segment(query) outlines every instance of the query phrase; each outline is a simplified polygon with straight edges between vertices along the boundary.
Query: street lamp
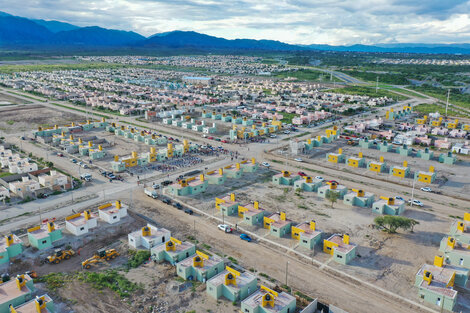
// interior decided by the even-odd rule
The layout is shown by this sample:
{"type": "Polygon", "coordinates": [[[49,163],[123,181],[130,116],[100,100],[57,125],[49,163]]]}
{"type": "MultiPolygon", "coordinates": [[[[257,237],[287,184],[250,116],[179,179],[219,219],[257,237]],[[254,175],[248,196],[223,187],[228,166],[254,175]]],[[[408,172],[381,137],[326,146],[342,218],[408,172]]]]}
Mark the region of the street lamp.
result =
{"type": "Polygon", "coordinates": [[[287,261],[286,264],[286,271],[285,284],[287,288],[288,285],[288,269],[289,261],[287,261]]]}

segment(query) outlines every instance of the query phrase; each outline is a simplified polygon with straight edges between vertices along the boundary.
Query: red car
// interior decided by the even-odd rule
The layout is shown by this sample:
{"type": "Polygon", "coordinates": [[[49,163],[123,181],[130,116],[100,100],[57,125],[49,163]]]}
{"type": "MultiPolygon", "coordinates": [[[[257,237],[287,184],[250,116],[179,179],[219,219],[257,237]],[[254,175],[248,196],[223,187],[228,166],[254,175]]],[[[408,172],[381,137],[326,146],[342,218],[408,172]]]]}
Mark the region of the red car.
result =
{"type": "Polygon", "coordinates": [[[307,176],[307,174],[301,171],[300,172],[299,170],[298,175],[303,177],[307,176]]]}
{"type": "Polygon", "coordinates": [[[339,185],[339,183],[335,180],[331,180],[328,182],[334,184],[339,185]]]}
{"type": "Polygon", "coordinates": [[[228,141],[224,139],[225,140],[221,140],[222,143],[228,143],[228,141]]]}
{"type": "Polygon", "coordinates": [[[209,137],[206,138],[209,139],[211,140],[215,138],[213,136],[209,136],[209,137]]]}

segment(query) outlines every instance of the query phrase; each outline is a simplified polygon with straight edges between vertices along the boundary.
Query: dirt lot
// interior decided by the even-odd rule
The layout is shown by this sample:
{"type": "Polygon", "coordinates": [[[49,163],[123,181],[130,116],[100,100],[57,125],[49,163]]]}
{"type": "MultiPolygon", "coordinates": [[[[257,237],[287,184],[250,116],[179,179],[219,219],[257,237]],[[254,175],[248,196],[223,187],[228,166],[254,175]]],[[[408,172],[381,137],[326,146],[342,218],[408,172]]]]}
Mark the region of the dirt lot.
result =
{"type": "Polygon", "coordinates": [[[30,103],[29,101],[23,100],[13,96],[5,94],[6,93],[0,93],[0,107],[3,106],[11,105],[26,104],[30,103]]]}
{"type": "Polygon", "coordinates": [[[85,121],[81,117],[75,114],[51,109],[40,105],[19,105],[14,107],[10,107],[0,108],[0,130],[6,133],[29,132],[33,129],[37,129],[38,126],[49,127],[56,125],[63,125],[75,121],[85,121]]]}

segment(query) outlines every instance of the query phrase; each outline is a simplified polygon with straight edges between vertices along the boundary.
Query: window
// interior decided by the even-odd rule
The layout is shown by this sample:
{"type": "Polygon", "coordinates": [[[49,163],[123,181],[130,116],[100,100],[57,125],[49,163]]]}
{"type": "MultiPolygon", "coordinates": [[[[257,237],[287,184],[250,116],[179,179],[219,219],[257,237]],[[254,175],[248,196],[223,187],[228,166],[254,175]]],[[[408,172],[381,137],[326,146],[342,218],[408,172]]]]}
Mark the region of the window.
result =
{"type": "Polygon", "coordinates": [[[464,259],[462,258],[460,258],[459,263],[459,265],[463,265],[463,263],[464,259]]]}
{"type": "Polygon", "coordinates": [[[331,247],[326,247],[327,250],[331,250],[331,247]]]}
{"type": "Polygon", "coordinates": [[[249,309],[245,309],[245,312],[249,313],[250,312],[249,309]]]}
{"type": "Polygon", "coordinates": [[[113,216],[113,219],[117,219],[117,216],[113,216]]]}
{"type": "Polygon", "coordinates": [[[343,257],[340,255],[336,255],[338,256],[336,257],[341,259],[343,257]]]}
{"type": "Polygon", "coordinates": [[[162,243],[166,242],[165,241],[165,236],[163,236],[162,239],[162,243]]]}
{"type": "Polygon", "coordinates": [[[81,226],[80,231],[82,231],[86,228],[82,227],[81,226]]]}
{"type": "Polygon", "coordinates": [[[277,232],[277,229],[273,229],[275,228],[271,229],[274,231],[272,232],[277,232]]]}
{"type": "Polygon", "coordinates": [[[47,240],[43,240],[42,243],[42,244],[46,244],[47,242],[47,240]]]}
{"type": "Polygon", "coordinates": [[[426,295],[422,294],[420,295],[421,299],[424,299],[426,297],[424,296],[426,295]]]}
{"type": "Polygon", "coordinates": [[[307,240],[303,240],[302,242],[304,243],[308,243],[307,240]]]}

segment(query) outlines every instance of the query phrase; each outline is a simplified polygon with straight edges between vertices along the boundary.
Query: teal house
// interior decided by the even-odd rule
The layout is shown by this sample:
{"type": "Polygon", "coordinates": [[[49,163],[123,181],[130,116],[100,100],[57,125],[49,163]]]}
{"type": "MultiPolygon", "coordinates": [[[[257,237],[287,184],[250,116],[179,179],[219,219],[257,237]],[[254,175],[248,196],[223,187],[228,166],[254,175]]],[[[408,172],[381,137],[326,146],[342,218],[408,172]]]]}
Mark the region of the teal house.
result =
{"type": "Polygon", "coordinates": [[[53,246],[53,242],[57,241],[62,239],[62,229],[56,227],[56,224],[53,222],[48,222],[46,225],[38,226],[28,229],[28,238],[31,245],[32,246],[40,250],[49,248],[53,246]]]}
{"type": "Polygon", "coordinates": [[[344,196],[343,203],[351,206],[366,207],[371,207],[373,204],[375,196],[372,193],[363,191],[364,190],[353,190],[345,195],[344,196]]]}
{"type": "Polygon", "coordinates": [[[197,253],[181,261],[176,264],[176,271],[178,276],[186,280],[193,280],[203,282],[205,282],[216,275],[220,273],[224,270],[224,262],[222,258],[215,254],[210,256],[198,251],[195,252],[197,253]]]}
{"type": "Polygon", "coordinates": [[[387,141],[383,141],[377,144],[377,146],[378,150],[382,152],[392,152],[393,148],[393,145],[390,145],[387,141]]]}
{"type": "Polygon", "coordinates": [[[39,313],[37,312],[44,313],[52,313],[56,312],[55,307],[53,300],[49,297],[50,296],[46,294],[41,296],[37,296],[33,299],[19,306],[15,307],[14,308],[14,312],[13,310],[10,312],[15,313],[32,313],[30,312],[39,313]]]}
{"type": "Polygon", "coordinates": [[[317,192],[318,188],[322,186],[322,180],[318,179],[312,179],[312,177],[308,176],[304,176],[303,179],[296,180],[294,183],[294,188],[295,190],[300,189],[304,191],[313,192],[317,192]]]}
{"type": "Polygon", "coordinates": [[[276,237],[280,238],[285,236],[291,233],[292,220],[287,219],[285,212],[280,212],[278,213],[274,213],[264,217],[263,221],[264,225],[264,228],[269,229],[270,234],[276,237]]]}
{"type": "Polygon", "coordinates": [[[412,152],[412,148],[405,144],[403,144],[403,145],[397,148],[397,153],[398,153],[403,156],[410,156],[412,152]]]}
{"type": "Polygon", "coordinates": [[[253,173],[257,171],[259,167],[259,166],[258,162],[257,164],[255,158],[252,158],[251,161],[245,160],[240,162],[241,169],[245,172],[249,173],[253,173]]]}
{"type": "Polygon", "coordinates": [[[164,244],[155,246],[156,247],[151,248],[151,259],[158,263],[167,262],[173,265],[184,260],[188,258],[196,253],[196,248],[194,244],[185,241],[181,242],[174,238],[169,238],[171,239],[164,244]]]}
{"type": "Polygon", "coordinates": [[[293,296],[285,292],[281,292],[279,293],[266,287],[262,286],[257,291],[247,298],[241,302],[241,312],[246,313],[296,313],[296,298],[293,296]]]}
{"type": "Polygon", "coordinates": [[[235,165],[231,165],[224,167],[224,172],[228,178],[241,178],[243,173],[243,169],[241,167],[240,163],[236,163],[235,165]]]}
{"type": "Polygon", "coordinates": [[[22,253],[23,249],[23,243],[16,235],[10,234],[6,236],[3,238],[5,239],[0,242],[0,264],[7,263],[11,260],[10,259],[15,257],[22,253]]]}
{"type": "Polygon", "coordinates": [[[200,175],[202,176],[198,179],[194,177],[182,180],[178,182],[168,186],[167,189],[168,193],[174,196],[181,196],[196,195],[202,193],[206,191],[208,185],[208,181],[204,179],[204,175],[200,175]]]}
{"type": "Polygon", "coordinates": [[[210,171],[205,174],[205,180],[207,180],[208,184],[213,185],[222,185],[224,184],[226,179],[226,175],[223,170],[223,168],[221,168],[217,171],[210,171]]]}
{"type": "Polygon", "coordinates": [[[450,265],[468,268],[470,268],[470,245],[459,242],[453,237],[444,237],[441,241],[440,248],[439,250],[444,253],[445,264],[450,265]]]}
{"type": "Polygon", "coordinates": [[[454,221],[451,225],[450,231],[449,232],[449,236],[454,237],[457,241],[462,243],[465,244],[470,244],[470,213],[465,213],[464,216],[464,220],[460,220],[454,221]]]}
{"type": "Polygon", "coordinates": [[[317,191],[318,196],[322,197],[323,198],[328,198],[329,194],[333,192],[338,194],[338,198],[341,199],[346,195],[348,190],[346,186],[342,185],[338,185],[334,183],[330,184],[319,187],[317,191]]]}
{"type": "Polygon", "coordinates": [[[272,177],[272,182],[277,185],[293,186],[295,181],[299,180],[302,177],[298,175],[293,175],[288,171],[282,171],[281,173],[277,174],[272,177]]]}
{"type": "Polygon", "coordinates": [[[377,201],[372,204],[372,210],[374,213],[386,215],[402,215],[405,210],[405,202],[402,200],[397,199],[393,198],[394,197],[388,198],[384,197],[377,201]]]}
{"type": "Polygon", "coordinates": [[[322,236],[322,232],[316,229],[316,221],[311,221],[309,222],[303,222],[295,226],[292,226],[291,233],[293,239],[299,240],[299,246],[303,247],[310,250],[313,250],[315,246],[321,243],[322,236]]]}
{"type": "Polygon", "coordinates": [[[10,305],[16,307],[21,305],[28,301],[32,299],[32,294],[35,290],[32,278],[29,275],[25,274],[23,275],[19,275],[12,279],[0,285],[0,313],[10,313],[10,305]]]}
{"type": "Polygon", "coordinates": [[[450,152],[440,154],[439,159],[438,159],[440,163],[449,164],[447,165],[452,165],[456,163],[457,159],[457,157],[452,154],[452,152],[448,151],[450,152]]]}
{"type": "Polygon", "coordinates": [[[219,274],[210,279],[206,283],[206,292],[212,297],[216,299],[223,297],[232,302],[242,301],[257,290],[257,277],[246,271],[242,272],[242,273],[227,266],[225,270],[219,274]]]}
{"type": "Polygon", "coordinates": [[[216,198],[216,202],[215,203],[216,209],[220,210],[222,214],[228,216],[237,215],[238,213],[238,208],[240,204],[235,198],[235,194],[231,194],[221,198],[216,198]]]}
{"type": "Polygon", "coordinates": [[[239,205],[238,210],[238,215],[243,219],[243,223],[253,226],[256,225],[263,225],[264,221],[264,216],[266,215],[266,211],[260,207],[258,202],[254,200],[254,202],[255,203],[242,206],[243,205],[239,205]]]}
{"type": "Polygon", "coordinates": [[[374,142],[369,140],[368,138],[363,138],[359,139],[359,146],[364,149],[369,149],[373,147],[374,146],[374,142]]]}
{"type": "Polygon", "coordinates": [[[434,155],[434,152],[432,151],[430,151],[430,149],[426,147],[424,150],[419,150],[417,153],[417,157],[422,159],[425,160],[429,160],[433,159],[434,155]]]}

